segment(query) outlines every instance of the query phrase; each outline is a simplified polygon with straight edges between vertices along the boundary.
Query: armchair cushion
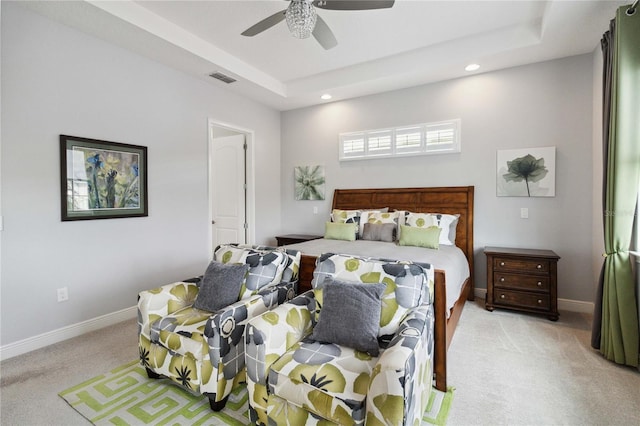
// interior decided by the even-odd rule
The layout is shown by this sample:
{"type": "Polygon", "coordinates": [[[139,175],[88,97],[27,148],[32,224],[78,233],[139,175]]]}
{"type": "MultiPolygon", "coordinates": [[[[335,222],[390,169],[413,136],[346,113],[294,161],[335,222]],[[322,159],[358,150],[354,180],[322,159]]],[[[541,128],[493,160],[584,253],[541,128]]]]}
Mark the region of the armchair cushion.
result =
{"type": "MultiPolygon", "coordinates": [[[[268,379],[269,395],[268,405],[277,404],[284,400],[324,418],[339,424],[358,424],[363,421],[365,414],[365,402],[372,374],[378,359],[344,346],[327,343],[315,342],[305,338],[303,341],[295,345],[270,366],[268,379]]],[[[269,415],[274,421],[277,417],[277,413],[269,415]]],[[[288,424],[284,421],[277,424],[288,424]]]]}
{"type": "Polygon", "coordinates": [[[202,279],[197,297],[194,304],[195,308],[211,312],[214,312],[239,300],[240,290],[249,267],[247,264],[222,264],[213,260],[209,265],[202,279]]]}
{"type": "Polygon", "coordinates": [[[353,283],[337,280],[327,277],[324,283],[324,304],[320,313],[319,319],[312,333],[312,339],[317,341],[342,345],[367,353],[372,356],[378,356],[379,350],[377,337],[380,328],[379,324],[380,320],[381,297],[386,287],[385,283],[371,284],[353,283]]]}

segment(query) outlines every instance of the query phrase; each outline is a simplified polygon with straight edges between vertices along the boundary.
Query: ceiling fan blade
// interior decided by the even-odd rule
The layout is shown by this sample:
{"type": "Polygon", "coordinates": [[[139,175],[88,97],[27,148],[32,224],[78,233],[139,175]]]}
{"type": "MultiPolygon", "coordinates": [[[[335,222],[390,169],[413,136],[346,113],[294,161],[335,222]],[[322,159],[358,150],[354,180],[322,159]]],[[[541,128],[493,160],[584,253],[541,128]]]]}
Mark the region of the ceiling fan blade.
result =
{"type": "Polygon", "coordinates": [[[314,6],[321,9],[336,10],[365,10],[391,8],[394,4],[394,0],[314,0],[313,2],[314,6]]]}
{"type": "Polygon", "coordinates": [[[316,24],[314,29],[312,33],[314,37],[320,44],[325,50],[329,50],[337,45],[337,41],[333,33],[324,20],[317,14],[316,20],[316,24]]]}
{"type": "Polygon", "coordinates": [[[282,10],[260,21],[248,29],[241,33],[241,35],[251,37],[256,35],[272,27],[285,19],[285,11],[287,10],[282,10]]]}

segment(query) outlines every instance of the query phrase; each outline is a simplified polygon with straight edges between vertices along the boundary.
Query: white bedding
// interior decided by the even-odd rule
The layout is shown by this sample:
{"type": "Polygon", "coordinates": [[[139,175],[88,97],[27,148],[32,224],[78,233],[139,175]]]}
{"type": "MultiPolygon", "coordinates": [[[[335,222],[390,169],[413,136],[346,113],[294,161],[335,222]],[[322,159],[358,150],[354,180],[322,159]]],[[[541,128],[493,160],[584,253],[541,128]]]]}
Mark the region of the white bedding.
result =
{"type": "Polygon", "coordinates": [[[288,248],[295,249],[306,255],[315,256],[326,253],[350,254],[371,257],[399,260],[407,260],[432,264],[437,269],[445,270],[447,309],[447,318],[451,309],[460,295],[464,282],[470,275],[468,262],[462,250],[456,246],[440,245],[438,250],[409,246],[400,246],[395,243],[363,240],[349,241],[325,239],[323,238],[285,246],[288,248]]]}

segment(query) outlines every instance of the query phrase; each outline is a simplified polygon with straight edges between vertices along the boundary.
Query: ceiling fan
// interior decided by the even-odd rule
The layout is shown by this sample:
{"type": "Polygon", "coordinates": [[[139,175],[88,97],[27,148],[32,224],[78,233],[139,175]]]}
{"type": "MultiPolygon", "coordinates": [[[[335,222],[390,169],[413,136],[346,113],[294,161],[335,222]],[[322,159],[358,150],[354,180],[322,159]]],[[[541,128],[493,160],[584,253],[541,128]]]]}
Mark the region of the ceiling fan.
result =
{"type": "Polygon", "coordinates": [[[391,8],[396,0],[289,0],[290,4],[286,9],[278,12],[260,21],[240,34],[244,36],[252,37],[270,28],[286,19],[289,28],[293,36],[302,39],[312,35],[326,51],[337,45],[337,41],[333,33],[324,20],[316,14],[316,9],[340,10],[352,11],[391,8]]]}

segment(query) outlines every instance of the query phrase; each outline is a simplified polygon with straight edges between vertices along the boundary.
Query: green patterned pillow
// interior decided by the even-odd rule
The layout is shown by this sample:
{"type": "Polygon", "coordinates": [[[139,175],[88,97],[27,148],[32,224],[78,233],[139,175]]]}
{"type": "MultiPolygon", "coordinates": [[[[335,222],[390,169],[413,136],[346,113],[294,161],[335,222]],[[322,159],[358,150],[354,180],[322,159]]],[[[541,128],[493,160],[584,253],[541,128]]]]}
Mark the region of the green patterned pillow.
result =
{"type": "Polygon", "coordinates": [[[454,215],[435,213],[417,213],[407,212],[405,220],[405,224],[413,227],[426,228],[432,226],[436,226],[442,229],[439,239],[439,243],[446,245],[455,245],[457,222],[458,224],[459,215],[454,215]]]}
{"type": "Polygon", "coordinates": [[[338,223],[355,223],[355,218],[358,218],[360,215],[360,210],[347,210],[333,209],[331,215],[331,221],[338,223]]]}
{"type": "Polygon", "coordinates": [[[431,226],[423,228],[401,225],[400,237],[398,243],[401,246],[414,246],[435,249],[439,249],[439,238],[442,230],[436,226],[431,226]]]}
{"type": "Polygon", "coordinates": [[[390,223],[397,224],[398,220],[398,212],[388,212],[370,211],[368,212],[363,212],[361,216],[364,220],[363,219],[363,223],[371,223],[375,224],[390,223]]]}
{"type": "Polygon", "coordinates": [[[398,225],[399,223],[400,214],[397,210],[393,212],[367,212],[362,214],[361,223],[361,227],[363,227],[365,223],[376,224],[394,224],[396,228],[396,235],[398,235],[399,231],[398,225]]]}
{"type": "Polygon", "coordinates": [[[354,223],[346,223],[326,222],[324,238],[329,239],[340,240],[355,241],[358,230],[358,226],[354,223]]]}

